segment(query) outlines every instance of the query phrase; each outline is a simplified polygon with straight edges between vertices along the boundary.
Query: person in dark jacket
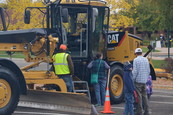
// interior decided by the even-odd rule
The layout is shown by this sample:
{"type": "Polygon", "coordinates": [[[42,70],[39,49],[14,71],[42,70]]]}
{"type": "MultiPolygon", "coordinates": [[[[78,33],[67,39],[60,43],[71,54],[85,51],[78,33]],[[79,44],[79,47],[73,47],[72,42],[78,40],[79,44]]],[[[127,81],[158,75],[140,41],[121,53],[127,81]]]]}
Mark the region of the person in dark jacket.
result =
{"type": "Polygon", "coordinates": [[[90,69],[91,69],[91,73],[97,73],[98,71],[98,83],[93,84],[93,85],[95,92],[97,103],[95,106],[99,106],[104,105],[105,99],[106,86],[107,76],[106,70],[110,69],[110,66],[103,60],[102,59],[102,55],[101,53],[97,53],[96,55],[96,59],[93,61],[91,61],[87,67],[90,69]]]}
{"type": "Polygon", "coordinates": [[[127,114],[134,115],[134,109],[133,111],[134,105],[134,96],[133,96],[135,89],[134,84],[132,80],[132,64],[129,63],[131,62],[125,62],[124,65],[124,76],[123,74],[124,88],[125,100],[125,104],[124,115],[129,115],[127,114]]]}

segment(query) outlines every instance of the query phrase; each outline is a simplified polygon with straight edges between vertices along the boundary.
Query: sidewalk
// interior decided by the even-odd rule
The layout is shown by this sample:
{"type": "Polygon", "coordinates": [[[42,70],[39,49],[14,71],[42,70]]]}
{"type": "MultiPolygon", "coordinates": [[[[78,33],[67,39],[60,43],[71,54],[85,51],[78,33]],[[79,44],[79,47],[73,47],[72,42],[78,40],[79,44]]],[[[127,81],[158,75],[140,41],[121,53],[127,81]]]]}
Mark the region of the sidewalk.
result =
{"type": "MultiPolygon", "coordinates": [[[[166,47],[162,48],[155,48],[155,50],[159,50],[161,52],[151,52],[148,56],[153,59],[158,60],[163,60],[168,57],[168,48],[164,48],[166,47]]],[[[173,58],[173,48],[170,48],[170,57],[173,58]]]]}

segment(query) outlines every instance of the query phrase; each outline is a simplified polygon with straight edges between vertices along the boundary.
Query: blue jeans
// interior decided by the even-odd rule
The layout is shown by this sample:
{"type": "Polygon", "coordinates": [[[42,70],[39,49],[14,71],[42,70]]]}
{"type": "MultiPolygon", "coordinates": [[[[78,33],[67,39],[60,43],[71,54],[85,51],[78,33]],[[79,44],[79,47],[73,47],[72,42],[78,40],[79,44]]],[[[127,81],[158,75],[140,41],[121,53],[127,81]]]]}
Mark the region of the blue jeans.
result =
{"type": "Polygon", "coordinates": [[[69,92],[72,92],[73,91],[72,78],[70,75],[58,75],[59,78],[63,79],[66,84],[67,88],[68,93],[69,92]]]}
{"type": "Polygon", "coordinates": [[[125,107],[124,111],[124,115],[128,115],[130,112],[130,115],[134,115],[134,109],[133,111],[134,106],[133,103],[134,105],[134,100],[133,93],[125,93],[125,106],[123,107],[125,107]]]}
{"type": "Polygon", "coordinates": [[[105,100],[105,96],[106,84],[106,80],[102,79],[99,79],[97,84],[93,84],[95,92],[97,103],[99,105],[104,105],[105,100]]]}

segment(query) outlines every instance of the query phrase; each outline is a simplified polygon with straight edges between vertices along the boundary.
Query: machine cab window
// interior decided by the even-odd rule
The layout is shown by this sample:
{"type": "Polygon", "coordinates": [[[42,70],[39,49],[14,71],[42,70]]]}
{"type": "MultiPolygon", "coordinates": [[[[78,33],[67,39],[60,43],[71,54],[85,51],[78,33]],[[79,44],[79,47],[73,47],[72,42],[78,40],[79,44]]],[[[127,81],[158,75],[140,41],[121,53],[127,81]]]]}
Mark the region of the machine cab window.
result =
{"type": "Polygon", "coordinates": [[[64,7],[59,7],[58,11],[57,16],[53,16],[53,24],[53,28],[59,28],[61,35],[62,40],[61,43],[66,44],[68,44],[67,45],[72,57],[85,57],[83,58],[89,57],[93,58],[97,52],[104,52],[104,57],[106,54],[106,34],[104,34],[108,32],[109,11],[109,7],[92,7],[84,6],[78,7],[62,6],[64,7]],[[63,15],[64,11],[68,14],[64,16],[63,15]],[[63,11],[62,13],[62,9],[66,9],[63,11]]]}
{"type": "Polygon", "coordinates": [[[103,59],[106,55],[106,34],[108,31],[108,22],[109,18],[108,13],[109,9],[105,7],[93,7],[93,12],[92,25],[93,25],[92,29],[92,33],[90,45],[92,46],[92,50],[91,53],[93,58],[95,56],[97,52],[103,52],[103,59]]]}
{"type": "Polygon", "coordinates": [[[74,8],[68,8],[68,22],[62,22],[62,31],[63,43],[68,45],[68,48],[71,53],[71,56],[76,57],[86,57],[87,55],[87,50],[88,38],[87,34],[88,22],[87,23],[88,12],[86,8],[76,8],[72,7],[74,8]]]}

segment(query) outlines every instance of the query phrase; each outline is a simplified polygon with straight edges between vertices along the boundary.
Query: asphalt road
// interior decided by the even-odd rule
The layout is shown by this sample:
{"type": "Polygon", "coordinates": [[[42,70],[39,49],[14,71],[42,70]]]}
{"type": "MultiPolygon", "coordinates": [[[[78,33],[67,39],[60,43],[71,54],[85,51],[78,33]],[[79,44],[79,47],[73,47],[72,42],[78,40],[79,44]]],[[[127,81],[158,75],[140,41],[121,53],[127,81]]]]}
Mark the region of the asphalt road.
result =
{"type": "MultiPolygon", "coordinates": [[[[173,104],[173,92],[172,90],[160,89],[154,89],[153,94],[149,102],[150,109],[151,115],[173,115],[173,108],[172,110],[173,104]]],[[[18,107],[14,113],[12,114],[15,115],[76,115],[78,114],[64,112],[56,111],[43,110],[39,109],[28,108],[18,107]]],[[[111,105],[111,110],[117,113],[111,115],[123,115],[124,107],[124,103],[120,103],[122,104],[117,104],[111,105]]],[[[104,115],[98,111],[103,111],[103,107],[98,107],[96,108],[99,113],[99,115],[104,115]]]]}
{"type": "MultiPolygon", "coordinates": [[[[149,102],[150,107],[151,115],[173,115],[173,108],[172,110],[173,104],[173,92],[172,90],[160,89],[154,89],[154,92],[149,102]]],[[[43,110],[39,109],[28,108],[24,108],[18,107],[14,113],[13,115],[76,115],[78,114],[64,112],[56,111],[43,110]]],[[[111,110],[117,112],[113,115],[123,115],[124,107],[124,103],[119,104],[111,105],[111,110]]],[[[20,67],[22,67],[28,65],[28,64],[20,59],[13,59],[14,62],[20,67]]],[[[39,70],[46,70],[46,64],[43,64],[43,66],[39,66],[39,70]]],[[[99,115],[103,115],[98,111],[103,111],[103,107],[100,107],[96,108],[99,113],[99,115]]],[[[36,69],[38,68],[33,68],[36,69]]]]}

